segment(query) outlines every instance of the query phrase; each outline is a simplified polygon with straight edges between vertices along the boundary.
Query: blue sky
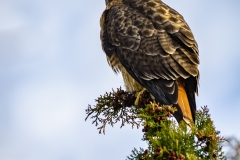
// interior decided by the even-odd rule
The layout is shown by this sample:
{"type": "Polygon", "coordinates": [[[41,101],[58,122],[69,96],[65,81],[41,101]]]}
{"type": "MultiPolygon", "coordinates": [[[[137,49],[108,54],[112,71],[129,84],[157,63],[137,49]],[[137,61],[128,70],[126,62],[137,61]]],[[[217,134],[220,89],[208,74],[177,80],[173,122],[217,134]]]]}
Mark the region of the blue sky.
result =
{"type": "MultiPolygon", "coordinates": [[[[124,160],[134,147],[147,147],[145,143],[140,140],[142,136],[141,130],[132,129],[129,125],[120,130],[118,125],[113,128],[107,126],[106,135],[99,135],[95,126],[89,121],[85,122],[85,110],[88,104],[94,104],[94,99],[101,94],[123,84],[122,76],[116,76],[109,67],[101,48],[99,32],[99,19],[105,7],[105,0],[90,1],[74,0],[65,1],[61,0],[37,0],[33,1],[29,0],[0,0],[0,7],[0,138],[0,160],[93,160],[99,159],[106,160],[124,160]]],[[[198,108],[204,105],[208,105],[212,117],[217,128],[225,136],[234,135],[240,137],[240,95],[239,91],[240,87],[240,66],[238,62],[240,57],[239,29],[240,1],[234,0],[190,0],[163,0],[183,15],[190,26],[198,43],[200,52],[200,78],[199,97],[197,97],[198,108]]]]}

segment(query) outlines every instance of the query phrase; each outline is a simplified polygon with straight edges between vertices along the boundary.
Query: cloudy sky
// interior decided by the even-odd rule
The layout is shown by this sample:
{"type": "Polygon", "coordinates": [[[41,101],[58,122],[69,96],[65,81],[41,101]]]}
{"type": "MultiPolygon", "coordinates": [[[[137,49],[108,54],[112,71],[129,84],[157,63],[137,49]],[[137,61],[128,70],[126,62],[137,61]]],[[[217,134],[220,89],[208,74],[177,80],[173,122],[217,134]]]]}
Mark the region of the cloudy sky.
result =
{"type": "MultiPolygon", "coordinates": [[[[99,18],[105,7],[105,0],[67,0],[34,0],[0,0],[0,138],[0,160],[7,160],[113,160],[124,160],[134,147],[147,147],[145,143],[140,140],[142,136],[141,130],[132,129],[129,125],[120,130],[118,126],[108,127],[106,135],[99,135],[95,126],[89,121],[85,122],[85,110],[88,104],[94,104],[94,99],[101,94],[123,84],[122,76],[116,76],[109,67],[101,48],[99,37],[99,18]]],[[[239,28],[240,0],[163,0],[169,5],[181,13],[189,24],[199,45],[201,63],[200,68],[201,76],[200,80],[199,97],[197,97],[198,107],[206,105],[210,108],[211,115],[217,128],[225,136],[234,135],[240,137],[240,91],[240,66],[238,62],[240,58],[240,32],[239,28]]]]}

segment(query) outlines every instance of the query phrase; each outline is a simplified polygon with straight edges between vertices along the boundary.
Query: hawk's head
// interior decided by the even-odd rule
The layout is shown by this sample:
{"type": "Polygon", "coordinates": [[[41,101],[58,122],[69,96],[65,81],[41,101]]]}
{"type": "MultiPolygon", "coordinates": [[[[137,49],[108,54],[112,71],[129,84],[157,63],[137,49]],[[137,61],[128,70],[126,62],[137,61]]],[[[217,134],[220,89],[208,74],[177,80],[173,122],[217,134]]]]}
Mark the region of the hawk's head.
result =
{"type": "Polygon", "coordinates": [[[111,3],[114,4],[124,1],[122,0],[105,0],[106,6],[111,3]]]}
{"type": "Polygon", "coordinates": [[[105,0],[105,4],[107,5],[111,0],[105,0]]]}

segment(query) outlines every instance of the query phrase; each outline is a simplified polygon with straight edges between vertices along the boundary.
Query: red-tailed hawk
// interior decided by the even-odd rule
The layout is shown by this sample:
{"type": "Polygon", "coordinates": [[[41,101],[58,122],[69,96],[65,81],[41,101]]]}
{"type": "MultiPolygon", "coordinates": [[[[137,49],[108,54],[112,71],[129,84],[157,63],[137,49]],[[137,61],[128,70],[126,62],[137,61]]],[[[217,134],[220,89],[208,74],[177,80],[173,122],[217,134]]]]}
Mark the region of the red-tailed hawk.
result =
{"type": "Polygon", "coordinates": [[[129,92],[138,92],[145,88],[153,95],[157,102],[161,104],[171,105],[175,106],[178,110],[174,115],[178,122],[182,120],[189,122],[189,120],[195,121],[195,113],[196,109],[195,94],[197,91],[199,72],[198,67],[199,63],[198,46],[188,25],[179,13],[159,0],[106,0],[106,8],[101,17],[100,26],[101,24],[101,37],[102,47],[107,56],[107,60],[115,72],[121,71],[126,88],[129,92]]]}

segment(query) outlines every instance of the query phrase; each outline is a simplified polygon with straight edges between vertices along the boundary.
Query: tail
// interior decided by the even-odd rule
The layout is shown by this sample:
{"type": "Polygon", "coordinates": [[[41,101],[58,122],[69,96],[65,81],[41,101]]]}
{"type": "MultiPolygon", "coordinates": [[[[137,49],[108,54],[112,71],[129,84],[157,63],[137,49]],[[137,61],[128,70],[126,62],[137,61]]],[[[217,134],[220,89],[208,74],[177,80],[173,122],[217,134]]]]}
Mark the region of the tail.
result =
{"type": "Polygon", "coordinates": [[[186,86],[184,86],[183,82],[179,80],[178,83],[178,104],[174,105],[174,107],[176,107],[178,111],[174,113],[174,115],[178,122],[181,122],[179,121],[184,120],[185,123],[189,124],[191,120],[192,121],[195,122],[195,112],[196,108],[195,97],[195,93],[186,89],[185,90],[186,86]]]}

